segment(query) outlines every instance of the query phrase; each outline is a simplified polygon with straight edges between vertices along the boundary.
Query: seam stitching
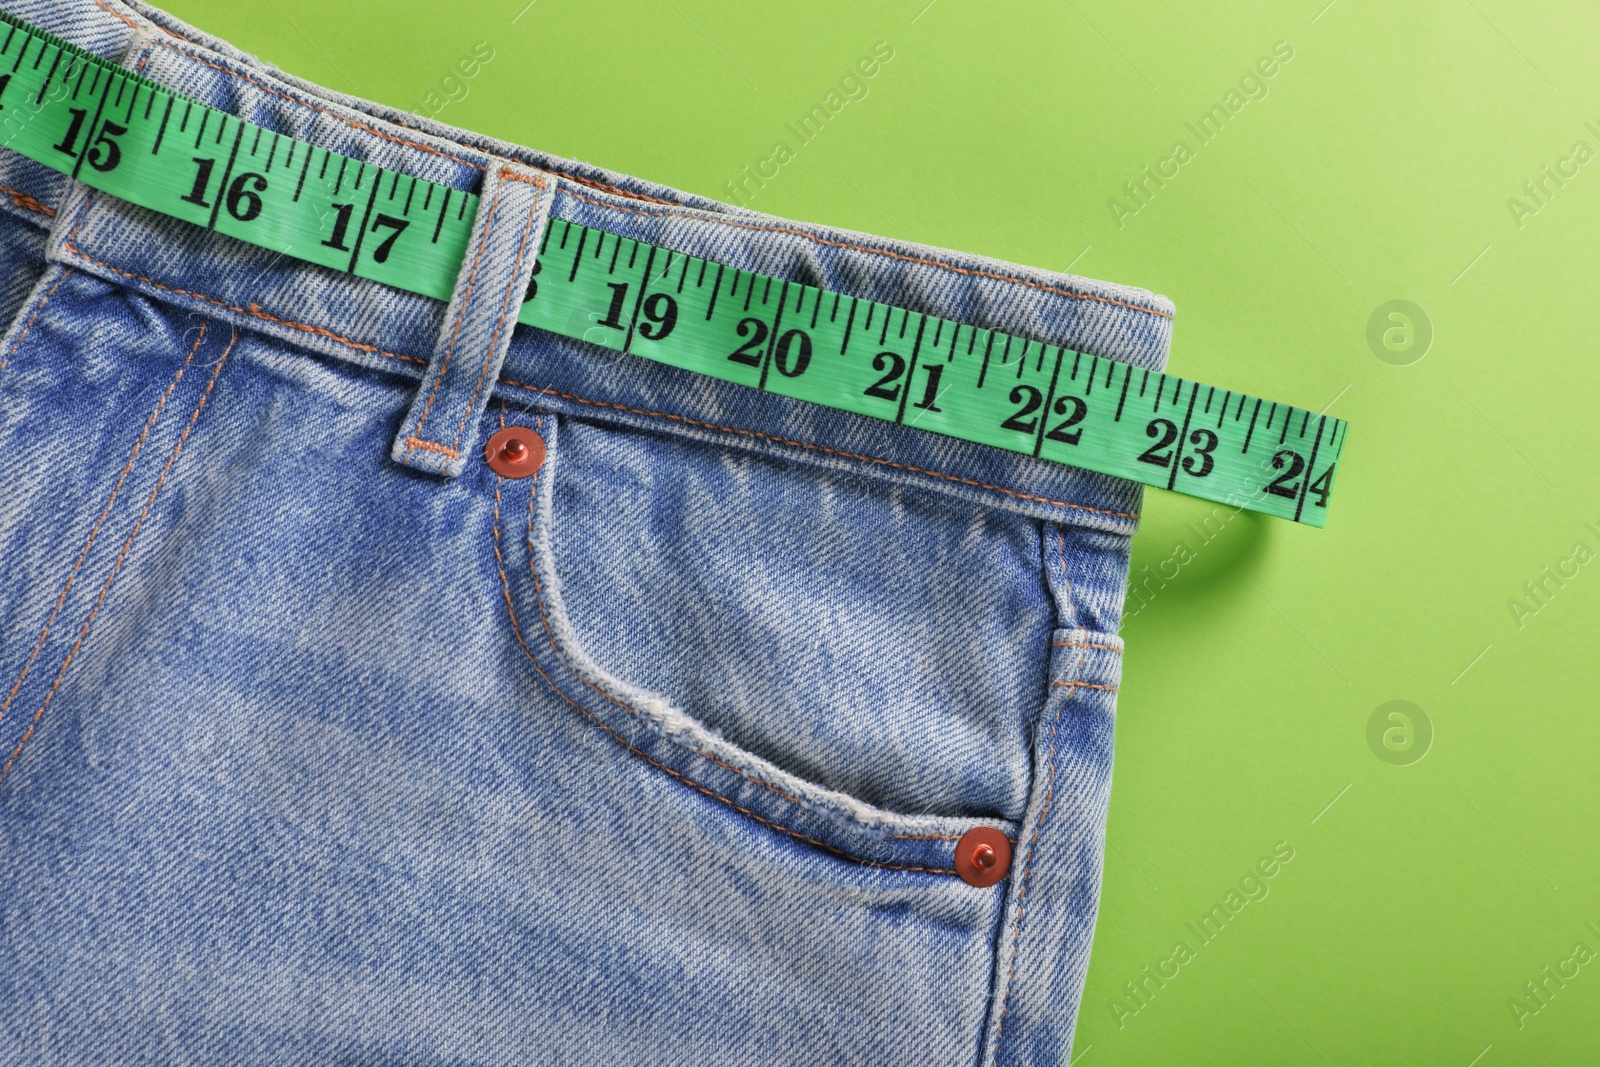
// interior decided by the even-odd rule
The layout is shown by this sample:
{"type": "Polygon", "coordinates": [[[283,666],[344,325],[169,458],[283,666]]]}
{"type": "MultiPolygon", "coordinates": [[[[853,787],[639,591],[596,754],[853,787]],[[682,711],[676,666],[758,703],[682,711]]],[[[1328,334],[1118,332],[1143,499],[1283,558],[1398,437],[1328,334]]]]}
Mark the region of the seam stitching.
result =
{"type": "MultiPolygon", "coordinates": [[[[262,310],[260,305],[253,302],[245,308],[239,308],[214,300],[210,301],[221,306],[294,329],[330,339],[360,351],[384,356],[425,366],[428,361],[419,357],[395,352],[349,338],[322,327],[280,317],[262,310]]],[[[211,299],[198,294],[187,294],[206,299],[211,299]]],[[[160,285],[153,281],[149,284],[160,285]]]]}
{"type": "Polygon", "coordinates": [[[96,4],[108,13],[121,21],[131,28],[137,30],[144,29],[141,25],[127,16],[117,11],[112,8],[102,0],[95,0],[96,4]]]}
{"type": "Polygon", "coordinates": [[[0,192],[8,194],[16,206],[52,217],[56,216],[56,210],[31,195],[20,190],[6,186],[0,185],[0,192]]]}
{"type": "MultiPolygon", "coordinates": [[[[549,687],[626,749],[653,766],[706,796],[724,803],[757,822],[845,859],[865,866],[930,874],[952,875],[956,873],[953,869],[934,868],[892,864],[862,859],[821,841],[772,821],[744,807],[646,754],[562,689],[547,674],[529,649],[516,614],[499,542],[500,511],[502,478],[496,474],[493,534],[493,549],[501,579],[502,589],[514,633],[526,657],[549,687]]],[[[539,601],[543,613],[542,592],[539,601]]]]}
{"type": "Polygon", "coordinates": [[[1042,811],[1030,839],[1021,882],[1018,889],[1017,915],[1012,934],[1012,952],[1001,1011],[996,1023],[995,1048],[997,1060],[1000,1051],[1004,1025],[1014,984],[1014,980],[1020,947],[1020,938],[1028,899],[1027,893],[1036,846],[1041,833],[1048,820],[1052,806],[1055,777],[1054,755],[1059,724],[1069,705],[1077,687],[1086,653],[1080,650],[1068,694],[1052,721],[1047,757],[1049,779],[1042,811]]]}
{"type": "Polygon", "coordinates": [[[630,191],[591,178],[564,171],[556,171],[561,177],[595,189],[628,198],[642,200],[663,205],[677,207],[685,206],[673,201],[630,191]]]}
{"type": "MultiPolygon", "coordinates": [[[[1023,500],[1079,511],[1133,520],[1139,519],[1140,515],[1057,500],[922,467],[753,430],[722,425],[677,414],[586,398],[561,391],[502,377],[503,384],[541,394],[557,396],[583,404],[673,420],[710,429],[768,440],[852,459],[875,463],[977,488],[995,491],[1023,500]]],[[[417,357],[387,350],[337,334],[325,328],[280,317],[262,310],[260,305],[253,302],[247,307],[233,305],[207,295],[158,282],[149,277],[119,268],[88,253],[75,244],[74,238],[88,205],[87,199],[63,245],[69,252],[116,274],[143,282],[161,290],[201,300],[213,305],[330,339],[357,350],[426,366],[428,361],[417,357]]]]}
{"type": "Polygon", "coordinates": [[[1067,554],[1065,543],[1064,532],[1058,524],[1056,530],[1059,548],[1062,579],[1066,586],[1068,603],[1070,614],[1069,622],[1072,628],[1078,628],[1077,609],[1075,595],[1068,571],[1067,554]]]}
{"type": "Polygon", "coordinates": [[[688,424],[730,433],[754,437],[905,470],[974,487],[996,491],[1025,500],[1076,510],[1136,520],[1139,515],[1055,500],[960,476],[882,458],[797,440],[761,431],[728,426],[701,420],[679,414],[634,407],[618,403],[590,399],[546,387],[536,386],[503,377],[500,381],[509,386],[560,397],[584,404],[674,420],[688,424]]]}
{"type": "MultiPolygon", "coordinates": [[[[133,29],[138,30],[144,29],[144,26],[112,8],[102,0],[95,0],[98,6],[133,29]]],[[[180,40],[188,40],[159,24],[152,21],[151,25],[165,33],[180,40]]]]}
{"type": "Polygon", "coordinates": [[[0,721],[5,716],[48,638],[55,621],[96,539],[120,492],[122,486],[143,446],[148,435],[163,410],[168,399],[181,379],[204,339],[208,325],[202,323],[196,342],[148,417],[142,432],[134,443],[125,463],[70,572],[31,652],[0,708],[0,721]]]}
{"type": "Polygon", "coordinates": [[[27,323],[6,354],[5,358],[0,361],[0,370],[3,370],[14,356],[40,313],[59,287],[73,272],[72,268],[68,268],[56,281],[35,307],[27,323]]]}
{"type": "Polygon", "coordinates": [[[124,277],[143,282],[161,290],[197,299],[221,308],[327,338],[363,352],[380,355],[426,366],[428,361],[422,358],[386,350],[364,342],[357,341],[321,327],[280,317],[265,311],[256,302],[244,307],[230,304],[205,294],[164,284],[149,277],[119,268],[88,253],[75,244],[74,238],[78,228],[76,222],[64,245],[66,250],[81,258],[124,277]]]}
{"type": "Polygon", "coordinates": [[[461,453],[457,450],[439,443],[420,438],[409,434],[404,440],[407,450],[421,450],[437,452],[443,454],[451,459],[459,458],[461,453]]]}
{"type": "Polygon", "coordinates": [[[0,780],[4,777],[39,724],[45,711],[62,684],[72,663],[87,637],[94,621],[123,565],[131,548],[167,477],[182,451],[195,424],[209,397],[219,374],[238,338],[238,331],[234,330],[229,343],[219,359],[186,425],[121,549],[75,642],[62,664],[52,685],[0,772],[0,780]]]}
{"type": "Polygon", "coordinates": [[[1115,646],[1103,644],[1076,642],[1053,642],[1053,647],[1063,647],[1093,649],[1110,651],[1121,656],[1123,650],[1115,646]]]}

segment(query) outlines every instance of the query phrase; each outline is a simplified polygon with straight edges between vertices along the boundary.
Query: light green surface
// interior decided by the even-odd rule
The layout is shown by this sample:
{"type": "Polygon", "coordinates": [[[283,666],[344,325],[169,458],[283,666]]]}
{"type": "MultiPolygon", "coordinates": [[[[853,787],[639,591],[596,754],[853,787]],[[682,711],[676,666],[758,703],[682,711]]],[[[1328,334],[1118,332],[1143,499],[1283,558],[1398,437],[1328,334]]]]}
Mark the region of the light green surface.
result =
{"type": "Polygon", "coordinates": [[[440,119],[712,195],[772,152],[773,142],[880,39],[895,57],[751,202],[751,207],[1149,287],[1177,301],[1173,372],[1338,414],[1355,430],[1328,530],[1315,531],[1244,514],[1195,532],[1212,506],[1151,490],[1133,564],[1176,575],[1130,618],[1103,906],[1075,1052],[1080,1064],[1593,1064],[1600,1053],[1600,958],[1574,960],[1575,942],[1600,954],[1600,656],[1600,563],[1600,506],[1592,295],[1600,276],[1600,158],[1535,202],[1522,188],[1583,144],[1600,153],[1596,11],[1479,0],[1398,7],[1361,0],[1149,6],[915,0],[872,8],[830,0],[785,8],[695,0],[597,5],[561,0],[475,0],[442,8],[409,0],[166,1],[177,15],[318,82],[414,110],[479,40],[496,52],[440,119]],[[1368,317],[1389,300],[1412,300],[1432,322],[1432,346],[1419,362],[1396,367],[1368,347],[1368,317]],[[1369,748],[1369,719],[1390,700],[1412,701],[1432,722],[1431,750],[1417,763],[1369,748]],[[1207,145],[1186,130],[1280,40],[1294,55],[1207,145]],[[1295,855],[1208,945],[1188,930],[1281,840],[1295,855]],[[1107,202],[1181,140],[1194,156],[1120,228],[1107,202]],[[1109,1003],[1182,940],[1194,957],[1119,1026],[1109,1003]],[[1543,1007],[1523,986],[1546,980],[1543,1007]]]}

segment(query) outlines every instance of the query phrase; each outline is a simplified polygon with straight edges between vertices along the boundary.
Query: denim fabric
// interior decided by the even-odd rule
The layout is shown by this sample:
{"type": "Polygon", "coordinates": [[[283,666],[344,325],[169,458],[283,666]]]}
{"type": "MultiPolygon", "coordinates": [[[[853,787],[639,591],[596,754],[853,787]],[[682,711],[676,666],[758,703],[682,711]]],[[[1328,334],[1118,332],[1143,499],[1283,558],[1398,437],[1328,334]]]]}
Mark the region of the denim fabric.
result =
{"type": "Polygon", "coordinates": [[[1170,334],[1170,304],[1142,291],[752,213],[348,99],[280,74],[154,10],[111,0],[5,0],[4,9],[223,110],[356,158],[503,200],[448,304],[305,265],[113,200],[0,149],[0,456],[0,1062],[68,1064],[1066,1064],[1096,914],[1121,649],[1118,628],[1140,491],[1131,483],[788,400],[499,321],[531,271],[526,241],[549,218],[572,220],[728,264],[1160,369],[1170,334]],[[955,840],[981,825],[1016,842],[1009,878],[978,889],[953,874],[955,840]],[[503,479],[482,462],[481,440],[511,423],[542,434],[548,457],[534,478],[503,479]]]}
{"type": "Polygon", "coordinates": [[[453,477],[461,474],[479,442],[477,433],[509,347],[522,296],[528,289],[550,205],[550,180],[523,168],[507,165],[486,170],[479,190],[482,202],[444,322],[422,382],[390,452],[396,463],[453,477]]]}

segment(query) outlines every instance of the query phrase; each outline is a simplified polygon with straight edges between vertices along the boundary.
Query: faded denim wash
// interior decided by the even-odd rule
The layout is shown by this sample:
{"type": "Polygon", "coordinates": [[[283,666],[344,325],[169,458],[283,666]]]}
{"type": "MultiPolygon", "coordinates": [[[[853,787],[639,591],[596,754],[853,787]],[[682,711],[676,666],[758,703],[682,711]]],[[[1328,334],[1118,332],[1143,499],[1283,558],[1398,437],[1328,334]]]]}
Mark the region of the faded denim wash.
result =
{"type": "Polygon", "coordinates": [[[1099,895],[1128,548],[1141,498],[1138,485],[754,391],[522,327],[495,332],[483,308],[527,287],[516,238],[563,218],[740,267],[1161,369],[1170,335],[1170,303],[1142,291],[756,214],[334,94],[278,72],[152,9],[118,0],[4,0],[4,9],[204,102],[312,143],[463,190],[521,183],[481,241],[486,295],[446,303],[326,271],[118,202],[0,148],[0,773],[0,1062],[48,1064],[1066,1064],[1099,895]],[[430,468],[396,449],[424,381],[443,376],[440,339],[460,320],[467,368],[498,373],[487,407],[442,399],[472,447],[430,468]],[[978,889],[952,874],[954,840],[974,826],[996,826],[1017,844],[1009,879],[978,889]],[[482,461],[482,440],[510,423],[536,428],[549,454],[535,478],[503,480],[482,461]]]}

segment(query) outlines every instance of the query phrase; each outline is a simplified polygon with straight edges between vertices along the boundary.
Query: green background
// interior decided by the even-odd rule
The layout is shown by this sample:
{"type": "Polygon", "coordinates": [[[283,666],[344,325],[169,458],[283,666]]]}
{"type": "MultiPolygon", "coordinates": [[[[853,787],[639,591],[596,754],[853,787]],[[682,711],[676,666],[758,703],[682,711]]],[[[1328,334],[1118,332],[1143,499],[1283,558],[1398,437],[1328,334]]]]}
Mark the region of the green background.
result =
{"type": "Polygon", "coordinates": [[[1078,1064],[1594,1064],[1600,1051],[1600,956],[1535,1002],[1523,987],[1571,959],[1577,941],[1600,953],[1599,656],[1599,509],[1592,298],[1600,273],[1600,161],[1571,159],[1575,141],[1598,152],[1600,13],[1579,5],[1477,0],[1399,6],[1362,0],[1186,5],[898,0],[881,6],[822,0],[784,7],[713,0],[482,0],[444,5],[407,0],[165,0],[173,13],[299,75],[414,111],[480,40],[496,51],[440,120],[718,197],[881,39],[896,53],[855,101],[750,201],[754,208],[1152,288],[1178,303],[1171,369],[1188,377],[1344,416],[1353,428],[1325,532],[1150,490],[1133,562],[1147,596],[1131,599],[1104,898],[1074,1055],[1078,1064]],[[1188,130],[1281,40],[1294,54],[1207,144],[1188,130]],[[1295,854],[1208,944],[1190,929],[1281,841],[1295,854]],[[1194,156],[1139,205],[1122,190],[1182,140],[1194,156]],[[1124,989],[1183,940],[1194,957],[1137,1002],[1124,989]],[[1397,298],[1422,309],[1388,336],[1393,351],[1368,343],[1369,318],[1397,298]],[[1420,708],[1387,735],[1369,742],[1369,719],[1391,699],[1420,708]]]}

